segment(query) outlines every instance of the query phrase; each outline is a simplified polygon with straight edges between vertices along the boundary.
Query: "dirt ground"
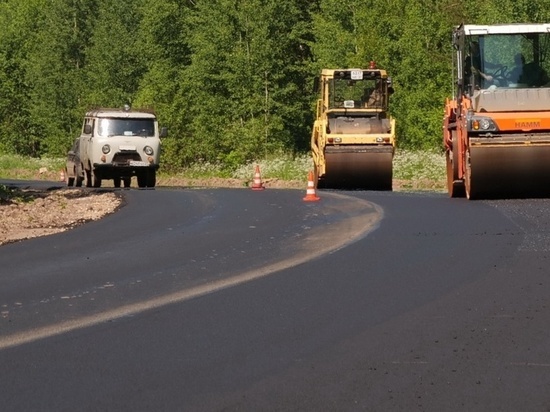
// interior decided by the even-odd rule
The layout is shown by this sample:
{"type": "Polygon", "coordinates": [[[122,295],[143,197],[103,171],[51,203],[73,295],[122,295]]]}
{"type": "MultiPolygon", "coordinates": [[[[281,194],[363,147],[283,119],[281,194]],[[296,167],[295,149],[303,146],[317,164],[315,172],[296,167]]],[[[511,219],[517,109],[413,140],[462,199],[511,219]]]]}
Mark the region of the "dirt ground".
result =
{"type": "MultiPolygon", "coordinates": [[[[97,220],[116,211],[122,204],[123,200],[120,191],[106,192],[100,192],[83,188],[65,188],[54,190],[25,190],[4,198],[0,198],[0,246],[8,243],[65,231],[90,221],[97,220]]],[[[251,187],[255,182],[235,179],[215,179],[201,180],[165,179],[159,178],[156,186],[199,187],[238,187],[242,188],[251,187]]],[[[437,190],[441,188],[439,182],[407,182],[393,180],[394,191],[413,190],[437,190]]],[[[274,179],[260,181],[266,189],[275,188],[282,188],[303,189],[305,195],[307,187],[307,178],[303,181],[285,181],[274,179]]],[[[56,181],[55,175],[51,175],[51,180],[56,181]]],[[[48,176],[40,176],[44,179],[48,180],[48,176]]],[[[104,185],[108,187],[109,183],[107,180],[104,185]]]]}

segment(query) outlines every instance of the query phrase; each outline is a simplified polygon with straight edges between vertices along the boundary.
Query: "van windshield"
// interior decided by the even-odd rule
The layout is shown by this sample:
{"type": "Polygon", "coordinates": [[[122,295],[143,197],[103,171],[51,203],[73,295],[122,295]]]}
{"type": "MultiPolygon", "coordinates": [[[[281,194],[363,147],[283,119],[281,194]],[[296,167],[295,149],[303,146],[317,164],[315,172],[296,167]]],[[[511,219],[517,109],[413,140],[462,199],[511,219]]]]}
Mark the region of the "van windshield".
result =
{"type": "Polygon", "coordinates": [[[98,132],[99,135],[104,137],[113,136],[154,136],[155,127],[154,123],[154,119],[130,119],[108,118],[99,119],[98,132]]]}

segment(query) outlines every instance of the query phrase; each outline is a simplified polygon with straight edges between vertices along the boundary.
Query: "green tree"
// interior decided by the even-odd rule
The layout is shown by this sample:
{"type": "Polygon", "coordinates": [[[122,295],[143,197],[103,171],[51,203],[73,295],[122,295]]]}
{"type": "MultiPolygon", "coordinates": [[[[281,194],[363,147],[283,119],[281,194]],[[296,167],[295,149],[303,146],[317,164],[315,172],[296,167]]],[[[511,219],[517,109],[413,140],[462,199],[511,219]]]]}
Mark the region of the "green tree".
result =
{"type": "Polygon", "coordinates": [[[405,23],[400,37],[396,44],[394,66],[396,86],[396,92],[393,101],[395,114],[398,119],[398,137],[405,147],[423,149],[434,148],[441,144],[441,114],[445,99],[451,87],[451,60],[450,35],[453,25],[444,16],[442,8],[443,2],[435,0],[403,5],[405,23]]]}
{"type": "Polygon", "coordinates": [[[220,0],[206,1],[198,2],[192,16],[190,44],[192,55],[191,63],[186,71],[180,99],[185,99],[188,129],[186,161],[205,160],[233,165],[280,150],[290,150],[297,145],[297,137],[305,135],[304,120],[309,114],[309,94],[306,90],[308,77],[307,66],[309,55],[307,48],[308,24],[308,8],[295,0],[254,0],[240,1],[220,0]]]}
{"type": "Polygon", "coordinates": [[[0,51],[0,150],[27,155],[38,155],[40,151],[39,136],[30,116],[28,101],[29,101],[30,88],[26,81],[26,58],[32,43],[33,33],[39,29],[41,20],[39,17],[40,1],[35,0],[26,2],[12,2],[6,1],[0,3],[0,51]]]}
{"type": "Polygon", "coordinates": [[[547,0],[505,0],[499,1],[477,2],[470,0],[464,1],[464,8],[469,19],[464,21],[464,23],[471,24],[490,24],[513,23],[547,23],[550,17],[550,13],[547,0]]]}
{"type": "Polygon", "coordinates": [[[90,41],[91,46],[87,50],[87,59],[85,80],[87,93],[82,96],[81,100],[84,106],[104,106],[121,107],[125,104],[133,104],[136,95],[142,78],[146,70],[146,62],[137,45],[138,34],[142,16],[140,12],[142,1],[130,0],[120,0],[115,2],[108,0],[98,0],[98,8],[90,41]]]}
{"type": "Polygon", "coordinates": [[[95,14],[95,5],[94,1],[74,0],[52,0],[43,2],[40,28],[32,35],[32,44],[26,59],[26,83],[29,87],[29,115],[36,127],[41,143],[41,152],[46,152],[52,155],[63,155],[78,132],[82,116],[78,101],[84,93],[83,71],[86,61],[85,53],[92,28],[88,17],[95,14]]]}
{"type": "Polygon", "coordinates": [[[318,67],[318,71],[324,68],[352,67],[357,65],[362,66],[364,62],[357,62],[357,57],[360,53],[359,35],[362,25],[359,14],[361,3],[353,0],[321,0],[319,10],[313,14],[313,31],[315,38],[312,48],[318,67]]]}
{"type": "Polygon", "coordinates": [[[170,126],[169,138],[164,139],[163,146],[162,167],[166,169],[181,164],[182,153],[186,146],[186,139],[181,137],[188,134],[187,102],[181,91],[185,78],[186,69],[191,61],[191,51],[188,44],[188,39],[190,35],[188,21],[190,13],[194,6],[192,1],[185,0],[159,0],[155,2],[144,2],[141,11],[142,19],[138,34],[137,47],[145,58],[146,70],[141,80],[135,99],[135,107],[153,107],[157,113],[161,124],[170,126]]]}
{"type": "Polygon", "coordinates": [[[396,92],[391,98],[390,110],[396,119],[398,144],[405,147],[426,148],[437,147],[441,140],[441,112],[451,73],[450,44],[451,23],[449,17],[449,0],[410,1],[400,0],[355,2],[351,1],[322,0],[320,10],[315,16],[315,37],[314,49],[317,68],[358,67],[367,67],[370,61],[375,61],[379,67],[385,69],[393,79],[396,92]]]}
{"type": "Polygon", "coordinates": [[[453,93],[450,44],[452,27],[463,22],[474,24],[505,22],[545,22],[550,18],[546,0],[463,1],[445,0],[412,1],[400,0],[368,0],[361,2],[349,0],[148,0],[0,0],[0,150],[35,156],[63,153],[78,131],[83,112],[91,106],[121,106],[127,102],[135,106],[155,108],[161,122],[170,128],[172,137],[164,141],[165,156],[173,166],[204,160],[232,166],[280,151],[308,150],[313,113],[312,79],[324,67],[365,67],[372,59],[393,78],[396,92],[391,99],[391,112],[397,120],[399,146],[425,149],[440,147],[441,112],[445,98],[453,93]]]}
{"type": "Polygon", "coordinates": [[[85,49],[89,35],[88,16],[94,13],[94,2],[81,0],[32,0],[27,2],[11,1],[0,3],[0,20],[4,29],[0,35],[0,120],[0,147],[7,151],[39,157],[42,153],[58,154],[64,153],[70,140],[76,133],[76,125],[79,121],[77,111],[79,94],[82,89],[80,77],[85,58],[85,49]]]}
{"type": "Polygon", "coordinates": [[[140,11],[142,17],[137,36],[136,47],[144,58],[145,66],[145,72],[141,78],[135,101],[137,106],[153,106],[161,112],[166,120],[177,122],[177,115],[173,116],[174,98],[180,86],[180,76],[183,70],[190,64],[191,54],[187,41],[189,36],[187,19],[192,7],[187,0],[159,0],[155,2],[144,2],[140,11]]]}

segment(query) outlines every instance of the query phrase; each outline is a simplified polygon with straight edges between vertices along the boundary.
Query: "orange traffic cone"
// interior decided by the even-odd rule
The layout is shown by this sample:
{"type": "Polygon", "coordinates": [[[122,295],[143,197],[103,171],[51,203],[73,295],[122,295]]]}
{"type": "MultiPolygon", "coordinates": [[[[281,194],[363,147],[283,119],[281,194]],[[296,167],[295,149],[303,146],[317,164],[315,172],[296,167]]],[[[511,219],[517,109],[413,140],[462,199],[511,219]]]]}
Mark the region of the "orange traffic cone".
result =
{"type": "Polygon", "coordinates": [[[317,201],[321,199],[316,195],[316,194],[314,178],[313,172],[311,170],[308,175],[308,183],[307,187],[306,196],[302,199],[305,201],[317,201]]]}
{"type": "Polygon", "coordinates": [[[262,182],[260,173],[260,169],[258,165],[256,165],[255,173],[254,178],[253,184],[252,186],[252,190],[264,190],[265,188],[262,182]]]}
{"type": "Polygon", "coordinates": [[[60,173],[60,181],[63,182],[65,181],[65,174],[64,170],[61,170],[60,173]]]}

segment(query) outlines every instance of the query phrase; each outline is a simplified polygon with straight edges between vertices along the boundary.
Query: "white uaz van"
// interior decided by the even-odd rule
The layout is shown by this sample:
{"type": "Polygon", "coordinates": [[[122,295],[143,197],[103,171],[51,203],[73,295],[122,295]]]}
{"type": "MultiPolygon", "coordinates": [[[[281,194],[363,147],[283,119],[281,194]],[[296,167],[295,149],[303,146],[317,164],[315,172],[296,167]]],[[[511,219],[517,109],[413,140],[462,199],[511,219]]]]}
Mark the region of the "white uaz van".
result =
{"type": "Polygon", "coordinates": [[[143,110],[131,110],[128,105],[122,109],[101,108],[93,110],[86,113],[80,137],[80,153],[81,169],[88,187],[100,187],[102,180],[112,179],[115,187],[120,187],[122,181],[125,187],[129,187],[133,176],[137,178],[138,187],[156,187],[156,172],[159,167],[161,144],[160,138],[167,135],[167,128],[160,129],[154,112],[143,110]]]}

